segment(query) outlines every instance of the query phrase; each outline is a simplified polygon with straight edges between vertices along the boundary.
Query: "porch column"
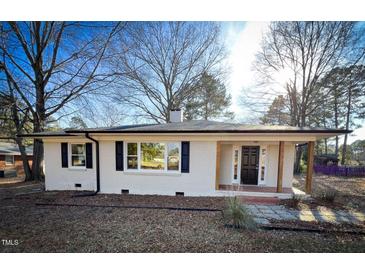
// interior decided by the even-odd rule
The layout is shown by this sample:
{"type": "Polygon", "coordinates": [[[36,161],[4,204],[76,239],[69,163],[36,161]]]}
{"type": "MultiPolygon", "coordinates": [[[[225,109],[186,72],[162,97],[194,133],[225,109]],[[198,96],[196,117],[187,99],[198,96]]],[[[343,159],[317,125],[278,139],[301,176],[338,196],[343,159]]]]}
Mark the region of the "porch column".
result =
{"type": "Polygon", "coordinates": [[[220,171],[220,166],[221,150],[221,145],[219,141],[217,141],[216,152],[216,174],[215,189],[218,190],[219,190],[220,171]]]}
{"type": "Polygon", "coordinates": [[[310,141],[309,143],[308,141],[307,154],[307,172],[306,177],[305,192],[308,194],[310,194],[312,189],[312,182],[313,172],[314,154],[314,141],[310,141]]]}
{"type": "Polygon", "coordinates": [[[278,164],[277,182],[277,192],[279,193],[283,191],[283,174],[284,156],[284,141],[280,141],[279,143],[279,147],[278,164]]]}

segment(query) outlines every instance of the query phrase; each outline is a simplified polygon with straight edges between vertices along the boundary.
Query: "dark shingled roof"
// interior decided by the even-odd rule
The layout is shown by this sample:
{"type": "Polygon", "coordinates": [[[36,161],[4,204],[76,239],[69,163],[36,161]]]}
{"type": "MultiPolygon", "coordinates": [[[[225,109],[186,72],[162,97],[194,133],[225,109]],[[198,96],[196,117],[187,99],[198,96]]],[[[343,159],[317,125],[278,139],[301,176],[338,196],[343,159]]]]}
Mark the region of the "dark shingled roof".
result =
{"type": "Polygon", "coordinates": [[[194,120],[192,121],[186,121],[179,123],[153,124],[129,125],[116,127],[104,128],[73,129],[65,129],[64,131],[56,132],[44,132],[31,134],[25,136],[34,136],[32,137],[40,136],[44,137],[49,136],[73,136],[79,133],[134,133],[138,134],[139,133],[330,133],[339,134],[348,133],[352,132],[341,129],[316,128],[268,125],[251,125],[201,120],[194,120]]]}
{"type": "MultiPolygon", "coordinates": [[[[0,155],[20,155],[20,152],[17,144],[12,143],[0,142],[0,155]]],[[[33,148],[32,146],[28,146],[27,148],[26,146],[26,151],[27,155],[32,155],[33,153],[33,148]]]]}

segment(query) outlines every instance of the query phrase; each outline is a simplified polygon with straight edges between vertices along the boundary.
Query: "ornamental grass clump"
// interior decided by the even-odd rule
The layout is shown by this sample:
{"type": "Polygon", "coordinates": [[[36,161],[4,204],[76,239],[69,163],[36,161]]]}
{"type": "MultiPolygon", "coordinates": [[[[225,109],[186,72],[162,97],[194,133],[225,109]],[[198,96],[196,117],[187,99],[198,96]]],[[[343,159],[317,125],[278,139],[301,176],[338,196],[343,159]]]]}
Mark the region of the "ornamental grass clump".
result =
{"type": "Polygon", "coordinates": [[[227,206],[223,211],[223,217],[227,226],[228,225],[235,227],[233,228],[239,228],[248,229],[252,230],[256,228],[256,224],[254,220],[250,214],[248,209],[243,205],[239,203],[237,197],[233,197],[228,199],[227,206]]]}
{"type": "Polygon", "coordinates": [[[321,192],[317,195],[317,199],[318,198],[323,201],[328,203],[333,204],[335,202],[336,198],[338,195],[337,191],[332,189],[328,189],[330,190],[325,190],[321,192]]]}

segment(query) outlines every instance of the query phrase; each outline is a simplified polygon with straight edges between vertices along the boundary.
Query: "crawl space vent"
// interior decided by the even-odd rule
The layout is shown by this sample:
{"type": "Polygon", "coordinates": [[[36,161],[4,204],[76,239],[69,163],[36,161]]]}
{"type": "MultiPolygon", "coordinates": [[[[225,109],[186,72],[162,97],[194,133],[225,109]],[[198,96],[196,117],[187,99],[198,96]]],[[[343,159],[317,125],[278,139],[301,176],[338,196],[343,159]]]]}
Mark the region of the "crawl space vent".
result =
{"type": "Polygon", "coordinates": [[[129,194],[129,190],[127,189],[122,189],[121,192],[123,194],[129,194]]]}
{"type": "Polygon", "coordinates": [[[82,185],[78,183],[74,185],[76,186],[74,187],[82,187],[82,185]]]}
{"type": "Polygon", "coordinates": [[[178,196],[184,196],[184,192],[176,192],[175,195],[178,196]]]}

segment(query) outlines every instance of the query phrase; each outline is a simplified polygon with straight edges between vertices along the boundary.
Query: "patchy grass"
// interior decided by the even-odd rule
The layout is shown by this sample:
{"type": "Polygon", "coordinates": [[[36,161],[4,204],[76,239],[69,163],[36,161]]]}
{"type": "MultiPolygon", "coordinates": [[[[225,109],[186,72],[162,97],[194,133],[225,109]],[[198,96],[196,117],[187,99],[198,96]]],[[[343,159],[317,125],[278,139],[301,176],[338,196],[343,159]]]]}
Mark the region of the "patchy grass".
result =
{"type": "MultiPolygon", "coordinates": [[[[337,177],[333,176],[321,175],[316,174],[313,178],[312,191],[312,195],[315,199],[314,204],[323,204],[330,207],[341,207],[349,209],[355,209],[365,211],[365,178],[357,178],[337,177]]],[[[295,176],[293,186],[298,188],[304,191],[305,183],[305,175],[301,176],[295,176]]]]}
{"type": "Polygon", "coordinates": [[[289,231],[239,230],[225,227],[221,212],[201,212],[146,209],[135,209],[96,207],[54,206],[35,206],[36,202],[47,202],[89,204],[157,205],[208,208],[218,208],[223,209],[225,205],[225,198],[203,198],[152,196],[117,195],[99,195],[91,197],[72,197],[72,192],[47,192],[9,197],[0,200],[0,239],[19,240],[18,246],[8,246],[0,245],[0,252],[365,252],[365,240],[363,236],[346,234],[298,232],[289,231]]]}

